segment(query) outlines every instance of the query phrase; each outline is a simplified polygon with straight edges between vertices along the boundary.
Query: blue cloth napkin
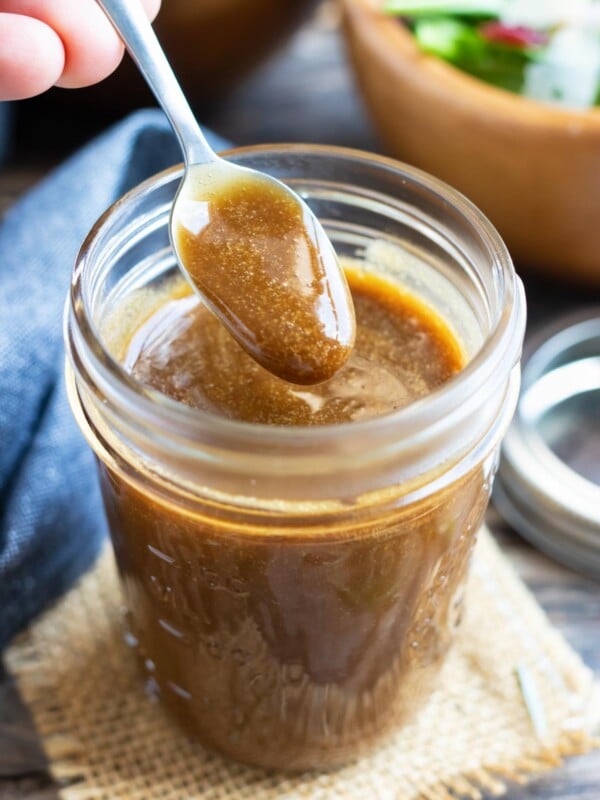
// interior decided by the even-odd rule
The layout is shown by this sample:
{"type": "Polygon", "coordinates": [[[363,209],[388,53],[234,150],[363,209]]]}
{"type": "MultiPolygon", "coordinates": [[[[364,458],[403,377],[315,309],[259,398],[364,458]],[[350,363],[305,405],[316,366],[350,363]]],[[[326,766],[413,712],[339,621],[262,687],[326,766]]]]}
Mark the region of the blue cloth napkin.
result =
{"type": "MultiPolygon", "coordinates": [[[[62,314],[74,260],[82,240],[100,214],[123,193],[147,177],[181,160],[181,153],[165,119],[160,111],[144,111],[135,113],[84,148],[40,184],[7,214],[0,228],[0,649],[48,603],[59,596],[95,559],[106,531],[92,456],[71,415],[64,384],[64,356],[62,338],[62,314]]],[[[212,135],[212,146],[221,150],[226,142],[212,135]]]]}

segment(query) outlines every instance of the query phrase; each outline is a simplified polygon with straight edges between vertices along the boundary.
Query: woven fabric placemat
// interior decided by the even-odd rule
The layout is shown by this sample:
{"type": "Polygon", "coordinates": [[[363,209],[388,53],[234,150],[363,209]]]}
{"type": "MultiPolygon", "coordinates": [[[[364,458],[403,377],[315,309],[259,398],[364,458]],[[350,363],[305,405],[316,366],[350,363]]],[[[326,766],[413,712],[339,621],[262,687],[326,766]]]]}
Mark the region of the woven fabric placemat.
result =
{"type": "Polygon", "coordinates": [[[457,641],[442,672],[438,689],[414,723],[389,736],[372,754],[333,772],[284,775],[239,765],[208,753],[178,730],[144,692],[135,659],[122,640],[122,602],[112,554],[107,550],[91,573],[7,652],[7,662],[34,717],[63,800],[263,800],[328,799],[366,800],[453,800],[503,794],[511,782],[523,782],[558,765],[565,756],[585,752],[595,745],[591,732],[597,709],[597,691],[592,674],[554,628],[499,551],[488,532],[482,531],[476,551],[468,591],[466,616],[457,641]]]}

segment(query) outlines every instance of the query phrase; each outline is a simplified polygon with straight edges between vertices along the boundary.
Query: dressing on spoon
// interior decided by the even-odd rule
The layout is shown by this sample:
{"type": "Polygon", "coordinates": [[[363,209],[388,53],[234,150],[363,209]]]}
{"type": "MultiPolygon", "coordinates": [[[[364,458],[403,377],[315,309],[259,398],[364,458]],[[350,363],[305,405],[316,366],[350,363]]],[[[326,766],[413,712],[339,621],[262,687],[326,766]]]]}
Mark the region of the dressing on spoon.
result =
{"type": "Polygon", "coordinates": [[[171,239],[179,264],[208,307],[218,316],[237,342],[266,370],[294,384],[315,384],[331,378],[349,358],[354,342],[356,325],[351,296],[344,275],[331,244],[317,218],[293,191],[268,175],[233,165],[216,155],[202,133],[138,0],[98,0],[169,118],[184,152],[186,171],[171,211],[170,229],[171,239]]]}
{"type": "Polygon", "coordinates": [[[252,171],[231,173],[214,164],[209,166],[194,166],[178,199],[173,214],[173,238],[179,260],[190,279],[237,340],[252,357],[270,372],[293,383],[314,384],[330,378],[348,360],[354,341],[355,321],[347,284],[331,244],[309,210],[282,184],[252,171]]]}

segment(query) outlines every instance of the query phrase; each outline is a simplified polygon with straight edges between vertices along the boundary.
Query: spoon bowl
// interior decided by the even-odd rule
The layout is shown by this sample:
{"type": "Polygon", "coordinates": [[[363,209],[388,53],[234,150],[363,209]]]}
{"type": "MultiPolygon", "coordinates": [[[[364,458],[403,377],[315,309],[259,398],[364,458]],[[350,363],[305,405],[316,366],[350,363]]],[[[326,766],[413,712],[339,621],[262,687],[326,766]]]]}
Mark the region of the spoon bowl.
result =
{"type": "Polygon", "coordinates": [[[171,214],[170,231],[173,248],[190,281],[200,292],[205,302],[226,326],[237,341],[258,363],[282,379],[299,384],[316,384],[329,378],[343,366],[354,343],[354,315],[343,311],[352,307],[344,276],[338,265],[336,254],[322,227],[305,203],[285,185],[269,176],[218,160],[205,165],[191,165],[178,191],[171,214]]]}

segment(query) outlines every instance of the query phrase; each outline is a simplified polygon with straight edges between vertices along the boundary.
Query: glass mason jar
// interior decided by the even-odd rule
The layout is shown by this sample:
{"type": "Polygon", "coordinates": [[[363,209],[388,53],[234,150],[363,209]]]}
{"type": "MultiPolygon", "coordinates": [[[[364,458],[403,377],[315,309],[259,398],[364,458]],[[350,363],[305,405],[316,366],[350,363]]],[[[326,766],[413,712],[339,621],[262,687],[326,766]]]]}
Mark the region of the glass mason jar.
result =
{"type": "Polygon", "coordinates": [[[339,254],[404,286],[438,311],[455,333],[467,354],[467,367],[434,393],[390,415],[365,421],[320,427],[282,427],[238,422],[188,408],[136,382],[122,365],[121,345],[160,300],[164,287],[177,275],[167,233],[170,205],[182,173],[178,167],[155,176],[117,202],[98,222],[83,245],[75,267],[66,323],[67,378],[73,411],[98,460],[106,511],[129,613],[129,625],[148,679],[170,711],[208,747],[248,763],[289,769],[336,764],[355,756],[391,727],[405,722],[428,697],[461,615],[462,594],[469,560],[489,497],[500,442],[515,408],[525,316],[524,294],[505,247],[493,227],[463,196],[423,173],[386,158],[331,147],[271,146],[231,150],[229,160],[278,176],[301,194],[321,219],[339,254]]]}

